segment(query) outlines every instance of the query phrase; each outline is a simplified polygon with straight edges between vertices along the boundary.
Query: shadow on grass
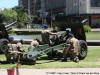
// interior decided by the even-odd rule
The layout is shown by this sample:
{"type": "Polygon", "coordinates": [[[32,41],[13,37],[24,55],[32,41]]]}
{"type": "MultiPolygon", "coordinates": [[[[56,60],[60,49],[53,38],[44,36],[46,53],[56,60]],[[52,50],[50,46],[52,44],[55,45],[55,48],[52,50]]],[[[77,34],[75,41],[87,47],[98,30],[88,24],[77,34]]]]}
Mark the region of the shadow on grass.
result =
{"type": "Polygon", "coordinates": [[[57,57],[50,58],[47,56],[43,56],[45,57],[41,57],[37,60],[41,60],[39,61],[43,60],[47,60],[47,61],[39,63],[35,63],[38,64],[42,64],[49,63],[57,61],[60,61],[62,59],[57,57]]]}
{"type": "Polygon", "coordinates": [[[0,61],[0,64],[9,64],[9,62],[5,61],[0,61]]]}
{"type": "Polygon", "coordinates": [[[49,61],[38,63],[35,64],[44,64],[54,62],[59,60],[51,60],[49,61]]]}
{"type": "MultiPolygon", "coordinates": [[[[39,57],[38,57],[36,61],[41,61],[39,62],[34,63],[37,64],[42,64],[49,63],[57,61],[61,61],[61,57],[57,56],[53,57],[43,56],[39,57]],[[43,63],[42,61],[43,59],[43,63]]],[[[13,62],[9,62],[5,60],[0,60],[0,64],[15,64],[17,62],[11,61],[13,62]]],[[[20,64],[25,65],[32,65],[34,64],[33,63],[29,61],[26,63],[24,62],[26,61],[20,61],[20,64]],[[25,63],[22,63],[23,62],[25,63]],[[31,64],[31,63],[32,63],[32,64],[31,64]]]]}

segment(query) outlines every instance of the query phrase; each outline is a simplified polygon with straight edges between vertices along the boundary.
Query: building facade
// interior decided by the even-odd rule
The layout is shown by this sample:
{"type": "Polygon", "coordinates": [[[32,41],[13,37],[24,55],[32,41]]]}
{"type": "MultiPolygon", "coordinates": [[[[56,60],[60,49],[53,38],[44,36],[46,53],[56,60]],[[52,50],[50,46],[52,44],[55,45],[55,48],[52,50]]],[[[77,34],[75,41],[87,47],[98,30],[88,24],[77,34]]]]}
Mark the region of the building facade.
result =
{"type": "Polygon", "coordinates": [[[66,11],[66,0],[19,0],[19,6],[24,8],[25,11],[30,14],[33,15],[37,12],[35,11],[41,9],[42,11],[42,13],[47,12],[58,12],[56,13],[61,12],[65,13],[66,11]]]}
{"type": "Polygon", "coordinates": [[[41,0],[41,7],[43,11],[50,12],[61,12],[65,13],[66,8],[65,10],[66,6],[66,0],[41,0]]]}
{"type": "Polygon", "coordinates": [[[25,11],[30,15],[35,15],[37,11],[38,10],[39,10],[41,6],[40,7],[41,3],[40,5],[40,0],[19,0],[19,6],[24,8],[25,11]]]}
{"type": "Polygon", "coordinates": [[[18,0],[18,6],[21,7],[22,7],[22,0],[18,0]]]}
{"type": "Polygon", "coordinates": [[[0,12],[4,10],[6,8],[0,8],[0,12]]]}
{"type": "Polygon", "coordinates": [[[89,19],[89,25],[92,27],[100,27],[100,0],[66,0],[66,14],[69,15],[79,15],[84,16],[84,17],[89,19]]]}
{"type": "Polygon", "coordinates": [[[100,12],[100,0],[66,0],[66,14],[68,15],[81,14],[99,14],[100,12]]]}
{"type": "Polygon", "coordinates": [[[79,14],[95,14],[100,13],[100,0],[19,0],[19,6],[24,8],[26,12],[32,14],[30,15],[34,15],[35,14],[37,10],[41,9],[43,13],[44,12],[58,12],[56,13],[62,12],[68,14],[66,15],[79,14]]]}

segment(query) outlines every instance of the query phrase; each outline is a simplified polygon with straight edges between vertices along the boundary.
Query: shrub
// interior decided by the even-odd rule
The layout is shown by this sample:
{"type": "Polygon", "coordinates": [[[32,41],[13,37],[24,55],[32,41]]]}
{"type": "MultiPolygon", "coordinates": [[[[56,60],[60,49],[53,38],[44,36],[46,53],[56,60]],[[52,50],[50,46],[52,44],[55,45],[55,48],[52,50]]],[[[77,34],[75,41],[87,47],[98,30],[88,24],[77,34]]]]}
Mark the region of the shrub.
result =
{"type": "Polygon", "coordinates": [[[84,28],[85,32],[91,32],[91,27],[88,25],[84,25],[84,28]]]}
{"type": "Polygon", "coordinates": [[[9,30],[8,33],[8,34],[12,35],[16,34],[13,30],[9,30]]]}

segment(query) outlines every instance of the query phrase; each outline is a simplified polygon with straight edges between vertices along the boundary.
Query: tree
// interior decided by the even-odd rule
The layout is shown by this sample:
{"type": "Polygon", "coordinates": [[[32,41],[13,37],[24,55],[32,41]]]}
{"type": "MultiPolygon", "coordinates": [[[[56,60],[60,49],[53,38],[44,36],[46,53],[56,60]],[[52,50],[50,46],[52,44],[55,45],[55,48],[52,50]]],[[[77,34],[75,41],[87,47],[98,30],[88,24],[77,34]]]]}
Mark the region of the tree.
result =
{"type": "Polygon", "coordinates": [[[5,10],[1,12],[3,18],[6,23],[8,24],[12,22],[17,21],[18,25],[18,27],[22,27],[26,24],[24,23],[28,23],[30,21],[29,17],[27,13],[25,13],[23,8],[17,8],[13,10],[9,9],[3,9],[5,10]]]}
{"type": "Polygon", "coordinates": [[[27,13],[25,13],[23,8],[19,8],[14,11],[16,11],[18,15],[17,16],[18,27],[22,27],[26,24],[24,23],[28,23],[30,21],[29,17],[27,13]]]}
{"type": "Polygon", "coordinates": [[[0,13],[2,14],[4,21],[6,21],[8,23],[12,22],[17,20],[17,12],[15,10],[5,9],[3,9],[5,10],[0,13]]]}

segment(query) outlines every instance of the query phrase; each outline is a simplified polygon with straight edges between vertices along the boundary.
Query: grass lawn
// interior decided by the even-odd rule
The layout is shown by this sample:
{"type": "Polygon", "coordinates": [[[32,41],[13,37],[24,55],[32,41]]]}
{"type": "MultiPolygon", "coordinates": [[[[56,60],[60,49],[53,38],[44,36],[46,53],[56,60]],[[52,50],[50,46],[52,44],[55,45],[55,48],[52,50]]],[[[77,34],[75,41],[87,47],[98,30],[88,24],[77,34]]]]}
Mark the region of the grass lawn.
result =
{"type": "Polygon", "coordinates": [[[89,40],[100,40],[100,32],[88,32],[90,33],[86,33],[86,39],[89,40]]]}
{"type": "MultiPolygon", "coordinates": [[[[43,59],[44,58],[48,57],[46,55],[42,56],[42,61],[41,58],[39,61],[38,59],[35,65],[20,65],[21,68],[35,68],[36,69],[43,68],[41,69],[46,68],[100,68],[100,48],[95,48],[97,47],[90,48],[89,46],[88,51],[88,55],[87,56],[83,61],[82,59],[79,63],[71,62],[73,61],[67,62],[61,62],[61,60],[55,60],[57,61],[53,60],[43,59]]],[[[0,64],[0,68],[11,68],[16,66],[16,64],[0,64]]],[[[2,53],[0,56],[0,61],[5,61],[6,60],[4,55],[2,53]]]]}

